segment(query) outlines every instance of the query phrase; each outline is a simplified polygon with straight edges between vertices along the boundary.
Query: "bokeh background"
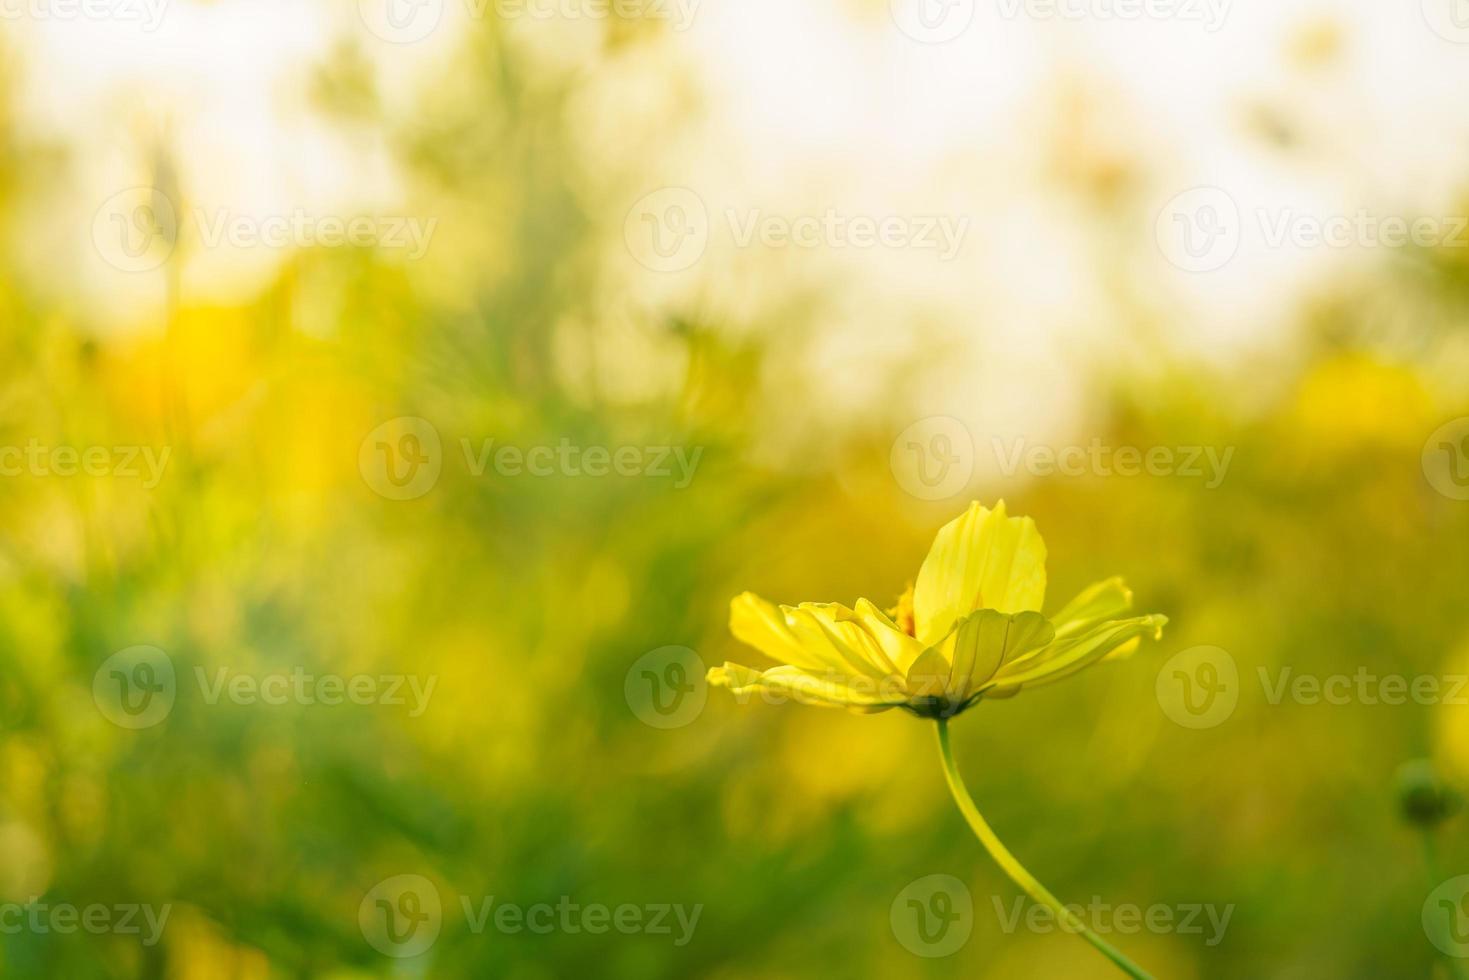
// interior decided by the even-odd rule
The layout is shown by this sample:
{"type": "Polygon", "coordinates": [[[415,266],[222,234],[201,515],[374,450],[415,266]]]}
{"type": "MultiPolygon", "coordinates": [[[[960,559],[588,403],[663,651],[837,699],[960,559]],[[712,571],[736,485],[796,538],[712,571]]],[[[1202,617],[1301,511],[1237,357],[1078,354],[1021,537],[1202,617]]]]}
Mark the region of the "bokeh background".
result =
{"type": "Polygon", "coordinates": [[[1130,660],[969,712],[954,725],[959,762],[999,835],[1064,900],[1234,909],[1221,942],[1167,928],[1112,937],[1159,977],[1455,977],[1421,921],[1431,888],[1469,869],[1462,817],[1440,830],[1438,868],[1425,869],[1421,835],[1399,817],[1393,773],[1416,757],[1463,782],[1469,766],[1469,516],[1469,241],[1455,217],[1469,213],[1469,19],[1449,1],[1166,3],[1134,18],[1111,6],[867,0],[711,0],[599,9],[402,0],[115,0],[90,12],[29,0],[4,5],[0,36],[0,446],[45,451],[0,477],[0,903],[170,907],[157,943],[117,931],[0,930],[0,974],[9,977],[1105,977],[1111,968],[1076,938],[1003,925],[1017,892],[976,845],[945,792],[929,725],[899,712],[872,716],[706,695],[696,666],[761,660],[727,636],[727,601],[745,588],[777,600],[892,601],[914,575],[935,530],[974,497],[1035,517],[1050,547],[1050,610],[1092,580],[1121,573],[1170,629],[1130,660]],[[693,936],[474,931],[459,900],[703,906],[693,936]],[[425,706],[206,698],[204,676],[398,677],[435,685],[425,706]],[[903,889],[934,873],[956,876],[974,900],[969,939],[947,957],[919,956],[892,922],[903,889]],[[1209,450],[1229,463],[1217,480],[1176,465],[1137,475],[1005,463],[1015,446],[1209,450]],[[374,887],[409,874],[442,900],[436,939],[409,957],[366,924],[374,887]],[[1436,678],[1439,695],[1391,705],[1352,689],[1342,704],[1268,695],[1280,679],[1366,673],[1436,678]],[[637,475],[474,465],[487,445],[635,449],[637,475]],[[1447,234],[1385,245],[1359,225],[1330,246],[1270,232],[1362,215],[1429,222],[1447,234]],[[672,720],[639,697],[646,672],[667,680],[671,646],[691,688],[672,720]],[[117,676],[156,688],[162,707],[142,720],[119,711],[117,676]],[[1225,700],[1203,718],[1180,699],[1178,663],[1225,700]],[[301,230],[367,217],[359,241],[319,241],[301,230]],[[99,471],[68,474],[56,447],[101,448],[99,471]],[[648,471],[661,447],[697,461],[688,479],[648,471]],[[850,223],[888,219],[894,239],[857,243],[850,223]],[[127,446],[166,462],[156,480],[123,463],[127,446]],[[917,232],[963,227],[952,255],[917,232]]]}

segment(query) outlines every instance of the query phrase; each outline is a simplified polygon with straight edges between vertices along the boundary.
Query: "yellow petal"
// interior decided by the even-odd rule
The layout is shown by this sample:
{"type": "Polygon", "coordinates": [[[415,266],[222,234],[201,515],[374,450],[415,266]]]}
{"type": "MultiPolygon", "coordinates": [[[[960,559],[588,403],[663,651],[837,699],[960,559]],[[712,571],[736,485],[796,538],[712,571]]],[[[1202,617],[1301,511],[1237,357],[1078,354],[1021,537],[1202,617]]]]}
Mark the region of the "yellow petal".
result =
{"type": "Polygon", "coordinates": [[[1054,639],[1054,630],[1049,620],[1035,611],[1007,614],[985,608],[966,615],[953,632],[925,652],[908,676],[909,690],[925,696],[942,696],[952,703],[960,703],[986,683],[1002,666],[1045,646],[1054,639]]]}
{"type": "Polygon", "coordinates": [[[1168,618],[1159,614],[1103,623],[1081,634],[1058,640],[1005,666],[993,677],[992,686],[999,691],[1017,690],[1021,687],[1053,682],[1109,657],[1134,648],[1141,637],[1150,635],[1155,639],[1160,639],[1168,618]]]}
{"type": "Polygon", "coordinates": [[[866,711],[879,711],[898,706],[904,702],[904,696],[890,684],[883,685],[863,677],[842,678],[829,675],[817,676],[792,666],[775,667],[763,672],[732,663],[708,670],[707,678],[709,685],[729,688],[736,696],[746,696],[765,691],[803,703],[850,708],[866,711]]]}
{"type": "Polygon", "coordinates": [[[817,674],[829,673],[861,675],[879,679],[895,672],[876,639],[870,635],[852,611],[840,605],[807,603],[798,607],[780,606],[747,592],[732,600],[730,627],[735,636],[779,663],[791,665],[817,674]]]}
{"type": "Polygon", "coordinates": [[[945,637],[961,617],[976,609],[987,608],[1006,613],[1040,610],[1045,595],[1045,546],[1031,518],[1008,518],[1002,501],[991,511],[975,501],[962,515],[940,529],[916,579],[913,600],[917,638],[927,647],[945,637]]]}
{"type": "Polygon", "coordinates": [[[881,646],[888,660],[898,674],[906,675],[913,663],[923,651],[923,645],[914,637],[908,634],[873,603],[865,599],[858,599],[855,610],[856,618],[881,646]]]}
{"type": "Polygon", "coordinates": [[[852,610],[837,603],[804,603],[794,609],[783,607],[793,632],[805,643],[808,649],[820,648],[823,644],[834,653],[839,668],[877,679],[888,677],[895,673],[895,668],[879,641],[870,633],[852,610]]]}
{"type": "Polygon", "coordinates": [[[803,644],[790,630],[784,614],[778,606],[747,591],[731,601],[730,616],[730,630],[736,638],[758,650],[776,662],[820,670],[831,666],[812,652],[805,650],[803,644]]]}
{"type": "Polygon", "coordinates": [[[1132,592],[1118,576],[1094,584],[1081,592],[1051,618],[1056,627],[1057,638],[1063,638],[1083,632],[1102,622],[1117,618],[1131,609],[1133,599],[1132,592]]]}

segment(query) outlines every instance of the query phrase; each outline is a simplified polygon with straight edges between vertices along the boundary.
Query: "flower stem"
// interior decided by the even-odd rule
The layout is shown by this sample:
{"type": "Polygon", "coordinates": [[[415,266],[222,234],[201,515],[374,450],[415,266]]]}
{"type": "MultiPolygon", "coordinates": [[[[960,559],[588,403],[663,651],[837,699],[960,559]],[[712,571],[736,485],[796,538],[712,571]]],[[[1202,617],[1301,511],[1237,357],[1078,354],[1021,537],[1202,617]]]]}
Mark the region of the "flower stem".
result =
{"type": "Polygon", "coordinates": [[[1090,943],[1125,973],[1139,980],[1154,980],[1151,976],[1095,933],[1073,912],[1065,906],[1027,871],[999,839],[981,814],[968,792],[954,760],[950,745],[947,719],[939,718],[936,722],[940,752],[948,785],[959,809],[986,850],[1012,880],[1036,902],[1047,907],[1068,927],[1090,943]]]}

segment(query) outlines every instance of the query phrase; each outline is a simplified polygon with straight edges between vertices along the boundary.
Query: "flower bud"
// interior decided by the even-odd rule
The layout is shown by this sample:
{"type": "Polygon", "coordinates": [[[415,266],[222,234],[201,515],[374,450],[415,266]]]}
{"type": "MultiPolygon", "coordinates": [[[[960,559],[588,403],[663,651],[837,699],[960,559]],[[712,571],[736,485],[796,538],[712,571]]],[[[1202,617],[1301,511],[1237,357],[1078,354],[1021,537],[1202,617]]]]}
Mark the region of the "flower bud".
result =
{"type": "Polygon", "coordinates": [[[1464,801],[1463,796],[1441,778],[1429,760],[1412,760],[1400,767],[1397,776],[1399,806],[1405,819],[1418,827],[1432,828],[1460,811],[1464,801]]]}

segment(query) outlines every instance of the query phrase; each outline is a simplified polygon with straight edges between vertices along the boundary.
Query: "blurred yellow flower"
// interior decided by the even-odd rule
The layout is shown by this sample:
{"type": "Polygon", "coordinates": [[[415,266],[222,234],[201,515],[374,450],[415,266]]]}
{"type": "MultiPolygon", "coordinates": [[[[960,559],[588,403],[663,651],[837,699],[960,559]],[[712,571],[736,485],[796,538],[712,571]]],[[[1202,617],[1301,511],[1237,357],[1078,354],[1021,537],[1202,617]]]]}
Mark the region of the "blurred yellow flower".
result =
{"type": "Polygon", "coordinates": [[[1131,607],[1132,594],[1116,577],[1090,586],[1049,619],[1040,613],[1046,587],[1045,546],[1031,519],[1007,517],[1003,500],[991,511],[976,501],[938,533],[911,589],[890,613],[861,598],[853,609],[833,602],[780,606],[746,592],[731,602],[731,630],[736,637],[782,665],[762,671],[731,663],[709,670],[708,681],[741,695],[764,690],[819,704],[873,712],[899,707],[925,718],[949,718],[984,698],[1012,697],[1024,687],[1055,681],[1099,661],[1129,655],[1145,633],[1159,638],[1167,617],[1155,614],[1116,620],[1131,607]]]}

